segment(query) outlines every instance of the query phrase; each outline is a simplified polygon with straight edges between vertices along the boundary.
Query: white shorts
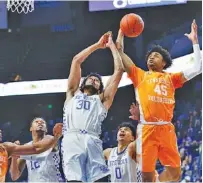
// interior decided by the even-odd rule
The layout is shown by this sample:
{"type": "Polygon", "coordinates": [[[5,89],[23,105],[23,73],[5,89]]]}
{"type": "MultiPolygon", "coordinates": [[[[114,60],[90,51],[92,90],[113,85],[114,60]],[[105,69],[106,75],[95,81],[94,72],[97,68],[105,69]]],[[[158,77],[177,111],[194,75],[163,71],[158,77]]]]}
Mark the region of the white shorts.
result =
{"type": "Polygon", "coordinates": [[[65,176],[65,177],[68,181],[72,181],[93,182],[102,178],[110,174],[110,172],[106,164],[103,153],[102,142],[98,137],[88,134],[81,134],[76,132],[72,132],[65,135],[62,141],[62,145],[63,165],[63,169],[65,176]]]}

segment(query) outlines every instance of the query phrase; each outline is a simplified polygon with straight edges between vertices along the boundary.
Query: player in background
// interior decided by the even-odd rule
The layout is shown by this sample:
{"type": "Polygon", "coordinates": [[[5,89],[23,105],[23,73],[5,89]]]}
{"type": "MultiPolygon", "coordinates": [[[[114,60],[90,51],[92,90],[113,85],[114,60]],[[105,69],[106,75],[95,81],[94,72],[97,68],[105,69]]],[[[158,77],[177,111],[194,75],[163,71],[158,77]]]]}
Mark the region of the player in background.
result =
{"type": "Polygon", "coordinates": [[[193,47],[195,64],[190,68],[178,73],[168,73],[163,70],[171,66],[172,60],[169,53],[160,46],[155,47],[148,53],[146,58],[149,71],[145,71],[137,67],[133,62],[123,51],[123,40],[124,36],[120,30],[117,39],[117,47],[122,58],[122,61],[125,69],[133,83],[135,89],[136,99],[139,105],[140,113],[140,122],[137,128],[137,136],[136,145],[137,155],[140,155],[139,164],[139,168],[141,169],[142,173],[143,182],[162,181],[160,182],[173,181],[178,181],[181,176],[181,161],[177,145],[177,141],[174,127],[171,121],[173,117],[173,113],[175,104],[175,99],[174,97],[176,89],[182,87],[184,83],[201,73],[202,69],[202,62],[200,50],[198,42],[197,27],[195,20],[192,21],[190,34],[184,34],[192,41],[193,47]],[[163,166],[165,166],[165,170],[158,176],[155,176],[155,166],[158,158],[163,166]]]}
{"type": "Polygon", "coordinates": [[[135,128],[131,123],[125,122],[118,126],[117,139],[118,142],[117,147],[112,148],[108,148],[104,150],[104,156],[107,161],[108,159],[108,168],[109,168],[111,172],[110,177],[111,175],[111,182],[137,182],[136,165],[136,154],[135,137],[136,133],[135,128]]]}
{"type": "Polygon", "coordinates": [[[39,154],[46,151],[55,145],[58,141],[62,134],[62,126],[61,124],[57,124],[54,126],[53,133],[54,131],[54,136],[46,135],[47,136],[43,139],[37,142],[33,142],[32,144],[19,145],[9,142],[5,142],[0,144],[0,182],[5,182],[5,179],[8,168],[8,159],[12,156],[28,155],[35,154],[39,154]]]}
{"type": "MultiPolygon", "coordinates": [[[[52,136],[48,135],[46,135],[47,131],[47,125],[45,120],[41,118],[34,118],[31,123],[30,130],[30,131],[32,135],[32,141],[26,144],[26,145],[41,144],[42,148],[49,147],[44,151],[39,152],[41,153],[36,154],[20,156],[13,156],[12,159],[11,163],[10,170],[11,177],[13,181],[17,180],[21,175],[25,167],[25,165],[27,166],[28,174],[28,182],[57,182],[61,181],[61,178],[59,170],[59,164],[60,160],[59,153],[57,145],[58,139],[61,137],[62,133],[62,124],[58,123],[58,127],[60,131],[56,138],[52,136]],[[47,147],[47,142],[55,138],[55,139],[52,144],[52,146],[48,146],[47,147]]],[[[15,143],[17,144],[21,143],[19,141],[15,143]]]]}
{"type": "MultiPolygon", "coordinates": [[[[62,143],[63,159],[63,168],[65,176],[68,181],[73,181],[94,182],[106,176],[110,173],[106,164],[103,153],[102,142],[99,138],[101,131],[101,126],[103,121],[106,117],[108,111],[111,106],[123,73],[123,69],[121,63],[121,58],[115,45],[113,42],[111,32],[108,32],[101,37],[99,41],[80,52],[73,59],[68,80],[68,87],[66,100],[64,106],[64,115],[63,122],[64,130],[62,143]],[[81,65],[91,53],[99,49],[103,49],[107,47],[110,49],[112,53],[114,61],[114,72],[107,83],[105,89],[103,89],[103,83],[100,75],[93,73],[87,76],[82,82],[80,88],[79,86],[81,78],[81,65]]],[[[98,64],[96,60],[94,64],[98,64]]]]}

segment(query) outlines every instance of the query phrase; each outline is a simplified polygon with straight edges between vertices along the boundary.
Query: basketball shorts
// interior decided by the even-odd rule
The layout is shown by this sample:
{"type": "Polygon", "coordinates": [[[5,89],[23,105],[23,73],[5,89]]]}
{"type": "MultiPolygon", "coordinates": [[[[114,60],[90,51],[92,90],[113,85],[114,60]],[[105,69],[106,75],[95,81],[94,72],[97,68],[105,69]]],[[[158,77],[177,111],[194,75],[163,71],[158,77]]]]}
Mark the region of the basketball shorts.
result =
{"type": "Polygon", "coordinates": [[[62,151],[63,161],[63,170],[67,181],[72,181],[93,182],[102,178],[110,174],[110,172],[106,164],[103,153],[102,142],[98,137],[88,134],[83,134],[75,132],[73,132],[65,135],[62,141],[62,148],[61,146],[62,151]]]}
{"type": "Polygon", "coordinates": [[[143,172],[151,172],[155,170],[156,162],[158,158],[163,166],[168,166],[176,168],[181,166],[181,161],[180,156],[178,151],[177,140],[174,127],[173,124],[159,125],[148,125],[138,124],[137,131],[137,138],[136,142],[137,152],[137,157],[139,165],[139,169],[143,172]]]}

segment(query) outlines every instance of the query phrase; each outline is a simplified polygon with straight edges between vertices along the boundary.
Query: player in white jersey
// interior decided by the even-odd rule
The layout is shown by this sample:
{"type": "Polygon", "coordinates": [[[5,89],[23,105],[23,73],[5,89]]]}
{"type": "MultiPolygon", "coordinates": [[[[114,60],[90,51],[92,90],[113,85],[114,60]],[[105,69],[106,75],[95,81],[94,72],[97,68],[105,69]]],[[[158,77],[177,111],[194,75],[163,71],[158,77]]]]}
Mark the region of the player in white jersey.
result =
{"type": "Polygon", "coordinates": [[[136,157],[135,134],[136,134],[135,128],[131,123],[125,122],[121,124],[120,124],[118,128],[117,139],[118,143],[117,147],[113,148],[109,148],[105,150],[104,151],[104,155],[106,160],[108,160],[108,168],[110,169],[111,173],[111,182],[137,182],[137,175],[136,170],[137,172],[136,157]]]}
{"type": "MultiPolygon", "coordinates": [[[[12,180],[17,180],[21,175],[26,164],[28,172],[28,182],[58,182],[62,181],[61,179],[61,175],[59,171],[59,166],[60,160],[59,153],[57,145],[57,141],[51,146],[53,147],[46,150],[46,151],[39,154],[28,155],[24,156],[16,157],[12,157],[12,163],[11,161],[10,171],[12,180]]],[[[32,136],[32,141],[27,144],[31,144],[39,141],[45,138],[46,138],[47,128],[47,126],[45,120],[41,118],[35,118],[31,123],[30,132],[31,130],[32,136]]],[[[40,145],[45,146],[46,146],[46,142],[40,145]]],[[[62,125],[61,127],[61,132],[62,130],[62,125]]],[[[61,137],[59,136],[58,140],[61,137]]]]}
{"type": "MultiPolygon", "coordinates": [[[[62,143],[63,165],[63,170],[67,181],[73,181],[94,182],[110,174],[105,161],[103,153],[102,142],[99,138],[101,131],[101,126],[103,121],[106,117],[109,109],[112,103],[122,76],[123,71],[121,63],[121,59],[115,45],[112,40],[111,31],[102,36],[98,42],[90,46],[82,51],[73,58],[70,73],[68,80],[68,87],[66,100],[64,106],[64,113],[63,124],[64,130],[62,143]],[[98,49],[109,47],[113,55],[114,61],[114,72],[103,91],[103,84],[100,75],[92,73],[84,79],[80,87],[79,87],[81,76],[81,65],[90,54],[98,49]]],[[[99,65],[103,63],[95,63],[99,65]]]]}

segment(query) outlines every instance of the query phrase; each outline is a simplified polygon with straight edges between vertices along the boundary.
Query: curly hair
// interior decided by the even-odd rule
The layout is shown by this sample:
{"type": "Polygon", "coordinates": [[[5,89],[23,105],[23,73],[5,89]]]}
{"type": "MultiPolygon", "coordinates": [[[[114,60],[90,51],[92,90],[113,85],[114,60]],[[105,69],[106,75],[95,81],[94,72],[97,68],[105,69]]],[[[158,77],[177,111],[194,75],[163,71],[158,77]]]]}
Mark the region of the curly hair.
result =
{"type": "Polygon", "coordinates": [[[133,136],[135,137],[136,136],[136,132],[135,127],[132,123],[128,122],[124,122],[122,123],[118,126],[118,130],[123,127],[127,127],[130,128],[131,131],[133,136]]]}
{"type": "Polygon", "coordinates": [[[147,53],[146,58],[146,62],[148,59],[149,55],[153,52],[157,52],[162,55],[163,59],[166,63],[165,67],[164,65],[164,69],[165,69],[169,68],[172,64],[172,60],[169,52],[165,49],[159,45],[156,45],[147,53]]]}
{"type": "Polygon", "coordinates": [[[102,93],[104,88],[104,87],[101,76],[97,73],[90,73],[89,75],[85,77],[81,84],[80,89],[80,91],[84,92],[84,90],[85,84],[88,78],[92,76],[97,77],[99,79],[100,83],[99,93],[102,93]]]}

